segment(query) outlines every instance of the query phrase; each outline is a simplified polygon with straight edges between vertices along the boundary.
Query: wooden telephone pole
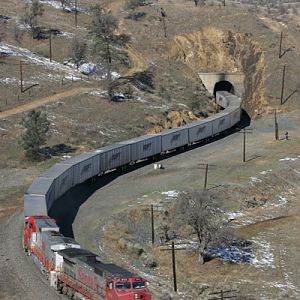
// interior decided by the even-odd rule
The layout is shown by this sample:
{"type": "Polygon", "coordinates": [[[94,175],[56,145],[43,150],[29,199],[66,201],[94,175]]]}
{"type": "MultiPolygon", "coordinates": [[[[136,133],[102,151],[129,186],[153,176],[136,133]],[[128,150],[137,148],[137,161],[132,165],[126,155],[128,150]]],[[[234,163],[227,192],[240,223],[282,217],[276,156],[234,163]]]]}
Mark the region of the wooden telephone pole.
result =
{"type": "Polygon", "coordinates": [[[77,29],[78,20],[77,17],[78,13],[77,4],[77,0],[75,0],[75,25],[77,29]]]}
{"type": "Polygon", "coordinates": [[[51,63],[52,61],[52,31],[50,28],[49,41],[49,57],[51,63]]]}
{"type": "Polygon", "coordinates": [[[22,60],[20,60],[20,90],[22,94],[23,92],[23,69],[22,60]]]}
{"type": "Polygon", "coordinates": [[[278,140],[279,138],[278,126],[277,117],[277,112],[275,108],[274,122],[275,124],[275,139],[278,140]]]}

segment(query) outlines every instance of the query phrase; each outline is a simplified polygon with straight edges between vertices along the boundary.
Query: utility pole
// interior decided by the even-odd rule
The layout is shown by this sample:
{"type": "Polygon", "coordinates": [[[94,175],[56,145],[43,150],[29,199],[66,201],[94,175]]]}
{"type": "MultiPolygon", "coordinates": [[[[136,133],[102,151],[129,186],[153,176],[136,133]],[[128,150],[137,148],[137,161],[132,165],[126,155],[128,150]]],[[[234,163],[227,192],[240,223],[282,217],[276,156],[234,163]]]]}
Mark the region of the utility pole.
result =
{"type": "Polygon", "coordinates": [[[283,32],[281,32],[280,35],[279,51],[279,58],[283,57],[281,55],[282,50],[282,46],[283,32]]]}
{"type": "Polygon", "coordinates": [[[154,224],[154,213],[153,204],[151,204],[151,224],[152,240],[152,245],[154,245],[155,239],[154,224]]]}
{"type": "Polygon", "coordinates": [[[275,139],[278,140],[279,138],[278,127],[277,116],[277,112],[275,108],[275,115],[274,116],[275,120],[274,118],[275,126],[275,139]]]}
{"type": "Polygon", "coordinates": [[[249,128],[249,129],[244,128],[242,134],[243,132],[243,162],[246,162],[246,134],[248,134],[253,133],[246,130],[253,130],[249,128]]]}
{"type": "Polygon", "coordinates": [[[23,92],[23,73],[22,60],[20,60],[20,88],[22,94],[23,92]]]}
{"type": "Polygon", "coordinates": [[[52,61],[52,31],[50,28],[49,43],[49,57],[51,63],[52,61]]]}
{"type": "Polygon", "coordinates": [[[77,20],[77,16],[78,12],[77,7],[77,0],[75,0],[75,25],[77,29],[77,23],[78,25],[77,20]]]}
{"type": "Polygon", "coordinates": [[[205,174],[204,188],[205,190],[207,186],[207,182],[208,170],[208,164],[206,164],[205,173],[205,174]]]}
{"type": "Polygon", "coordinates": [[[204,190],[207,189],[208,173],[209,168],[211,171],[212,167],[216,167],[216,165],[210,164],[206,164],[202,163],[198,165],[200,165],[200,168],[199,169],[205,170],[204,184],[203,187],[204,190]]]}
{"type": "Polygon", "coordinates": [[[243,162],[247,161],[246,160],[246,153],[245,155],[246,151],[246,130],[244,127],[243,138],[243,162]]]}
{"type": "Polygon", "coordinates": [[[285,71],[286,67],[284,63],[283,68],[282,80],[281,91],[280,103],[282,106],[283,102],[284,91],[285,79],[285,71]]]}
{"type": "Polygon", "coordinates": [[[175,253],[175,249],[174,242],[172,242],[172,264],[173,276],[174,292],[177,292],[177,286],[176,271],[176,264],[175,253]]]}
{"type": "Polygon", "coordinates": [[[223,6],[225,7],[226,6],[226,2],[225,1],[227,0],[223,0],[223,6]]]}

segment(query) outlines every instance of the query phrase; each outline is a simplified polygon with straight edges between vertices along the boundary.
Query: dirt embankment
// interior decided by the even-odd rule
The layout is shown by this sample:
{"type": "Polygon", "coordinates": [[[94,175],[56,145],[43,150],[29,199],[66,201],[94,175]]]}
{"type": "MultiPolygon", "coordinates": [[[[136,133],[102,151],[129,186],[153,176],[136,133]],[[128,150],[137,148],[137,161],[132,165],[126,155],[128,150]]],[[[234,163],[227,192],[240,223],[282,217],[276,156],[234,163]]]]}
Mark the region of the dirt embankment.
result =
{"type": "Polygon", "coordinates": [[[181,61],[185,63],[196,72],[226,72],[230,73],[241,72],[245,74],[244,87],[244,108],[252,118],[263,112],[265,103],[264,96],[265,72],[265,61],[262,49],[259,43],[255,41],[254,37],[248,34],[235,33],[231,31],[227,31],[214,27],[206,27],[201,31],[197,31],[174,37],[170,43],[168,53],[169,59],[176,61],[181,61]]]}
{"type": "Polygon", "coordinates": [[[151,123],[155,126],[151,128],[146,132],[149,134],[159,133],[160,132],[167,129],[175,128],[186,125],[187,124],[198,119],[191,111],[171,111],[161,116],[149,116],[145,119],[151,123]]]}

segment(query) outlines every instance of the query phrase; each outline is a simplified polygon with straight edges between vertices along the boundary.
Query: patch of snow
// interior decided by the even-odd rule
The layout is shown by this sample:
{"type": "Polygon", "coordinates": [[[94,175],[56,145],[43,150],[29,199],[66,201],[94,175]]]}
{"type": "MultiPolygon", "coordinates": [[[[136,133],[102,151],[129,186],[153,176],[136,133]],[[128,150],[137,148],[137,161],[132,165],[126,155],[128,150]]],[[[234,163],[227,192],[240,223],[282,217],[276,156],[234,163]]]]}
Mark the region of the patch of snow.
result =
{"type": "Polygon", "coordinates": [[[277,207],[281,207],[285,205],[288,201],[288,200],[287,198],[280,195],[277,195],[277,197],[279,200],[278,202],[273,205],[273,206],[277,207]]]}
{"type": "Polygon", "coordinates": [[[251,183],[255,183],[262,182],[262,180],[258,178],[254,177],[250,177],[250,179],[251,183]]]}
{"type": "Polygon", "coordinates": [[[261,171],[260,174],[265,175],[273,171],[271,170],[273,169],[268,169],[270,170],[261,171]]]}
{"type": "Polygon", "coordinates": [[[240,212],[229,212],[225,214],[229,220],[234,220],[240,217],[244,216],[244,213],[240,212]]]}
{"type": "Polygon", "coordinates": [[[257,237],[256,238],[251,240],[254,250],[254,257],[251,263],[257,267],[268,267],[275,268],[274,261],[274,255],[272,251],[271,244],[267,241],[261,238],[257,237]]]}
{"type": "Polygon", "coordinates": [[[179,193],[178,191],[174,191],[170,190],[172,191],[161,192],[161,194],[167,196],[169,198],[177,198],[179,193]]]}
{"type": "Polygon", "coordinates": [[[292,158],[287,157],[282,159],[279,159],[279,161],[296,161],[299,157],[300,156],[292,158]]]}
{"type": "Polygon", "coordinates": [[[66,75],[68,76],[63,77],[70,80],[75,81],[81,80],[81,77],[79,77],[71,75],[66,75]]]}
{"type": "Polygon", "coordinates": [[[147,101],[143,99],[139,96],[138,96],[134,98],[134,100],[142,103],[147,103],[147,101]]]}
{"type": "Polygon", "coordinates": [[[67,155],[63,155],[61,159],[64,160],[71,158],[73,156],[67,155]]]}
{"type": "Polygon", "coordinates": [[[106,91],[98,90],[94,90],[96,91],[91,91],[89,94],[93,96],[100,96],[104,97],[108,96],[108,92],[106,91]]]}
{"type": "Polygon", "coordinates": [[[182,103],[178,103],[179,106],[182,106],[187,108],[188,106],[187,105],[182,103]]]}
{"type": "Polygon", "coordinates": [[[0,78],[0,82],[3,83],[7,84],[16,83],[18,80],[15,78],[11,78],[7,77],[9,78],[3,78],[5,79],[0,78]]]}
{"type": "Polygon", "coordinates": [[[64,37],[70,39],[74,37],[74,34],[69,32],[62,32],[57,36],[64,37]]]}
{"type": "Polygon", "coordinates": [[[50,62],[47,58],[40,56],[24,48],[18,47],[11,45],[7,44],[5,45],[1,45],[0,48],[0,53],[2,50],[7,51],[11,51],[10,54],[11,52],[13,56],[23,57],[24,60],[29,61],[36,64],[41,65],[56,71],[64,71],[68,73],[68,76],[75,76],[76,72],[71,68],[60,63],[55,61],[50,62]]]}
{"type": "Polygon", "coordinates": [[[280,21],[279,24],[280,24],[284,27],[287,28],[287,24],[283,23],[285,22],[280,21]]]}

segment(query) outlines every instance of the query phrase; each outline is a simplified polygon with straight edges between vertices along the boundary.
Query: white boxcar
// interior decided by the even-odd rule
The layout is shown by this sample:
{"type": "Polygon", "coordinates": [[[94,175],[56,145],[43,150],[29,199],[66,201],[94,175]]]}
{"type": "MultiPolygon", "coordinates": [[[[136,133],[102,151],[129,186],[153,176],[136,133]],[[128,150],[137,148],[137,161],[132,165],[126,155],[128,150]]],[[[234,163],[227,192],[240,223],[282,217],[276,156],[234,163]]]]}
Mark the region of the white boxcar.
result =
{"type": "Polygon", "coordinates": [[[99,174],[99,169],[100,153],[96,151],[92,152],[90,152],[81,154],[77,156],[75,156],[60,163],[72,167],[73,186],[74,186],[83,182],[90,178],[91,178],[99,174]]]}
{"type": "Polygon", "coordinates": [[[234,126],[235,125],[240,121],[241,117],[241,110],[239,106],[231,106],[226,109],[226,113],[228,111],[230,115],[230,127],[234,126]]]}
{"type": "Polygon", "coordinates": [[[230,114],[224,111],[215,115],[212,119],[213,125],[213,135],[215,135],[220,133],[226,130],[231,127],[230,124],[230,114]]]}
{"type": "Polygon", "coordinates": [[[73,167],[70,165],[59,163],[53,166],[44,172],[40,177],[50,178],[54,179],[53,180],[54,198],[57,199],[61,196],[67,191],[74,186],[73,179],[73,167]]]}
{"type": "Polygon", "coordinates": [[[100,155],[99,173],[114,169],[119,167],[130,163],[130,145],[124,144],[114,144],[99,149],[97,151],[100,155]]]}
{"type": "Polygon", "coordinates": [[[131,162],[134,162],[145,158],[155,156],[153,155],[160,154],[161,152],[161,135],[152,134],[150,135],[146,135],[120,142],[120,144],[125,144],[130,145],[130,158],[131,162]]]}
{"type": "Polygon", "coordinates": [[[167,130],[160,133],[162,140],[161,139],[162,147],[162,152],[172,150],[185,145],[188,145],[188,128],[184,127],[180,128],[176,128],[167,130]]]}
{"type": "Polygon", "coordinates": [[[240,99],[238,97],[226,91],[218,91],[216,94],[216,103],[221,106],[221,107],[226,108],[229,106],[232,101],[237,101],[235,100],[240,99]]]}
{"type": "Polygon", "coordinates": [[[53,179],[49,178],[41,177],[37,177],[33,182],[24,195],[24,212],[25,216],[40,216],[47,215],[47,209],[49,210],[55,200],[54,195],[53,183],[53,179]],[[46,212],[45,210],[46,207],[46,212]]]}
{"type": "Polygon", "coordinates": [[[213,125],[212,120],[208,120],[202,120],[193,122],[185,126],[188,128],[189,139],[189,143],[191,144],[211,136],[213,135],[213,129],[212,131],[213,125]]]}

